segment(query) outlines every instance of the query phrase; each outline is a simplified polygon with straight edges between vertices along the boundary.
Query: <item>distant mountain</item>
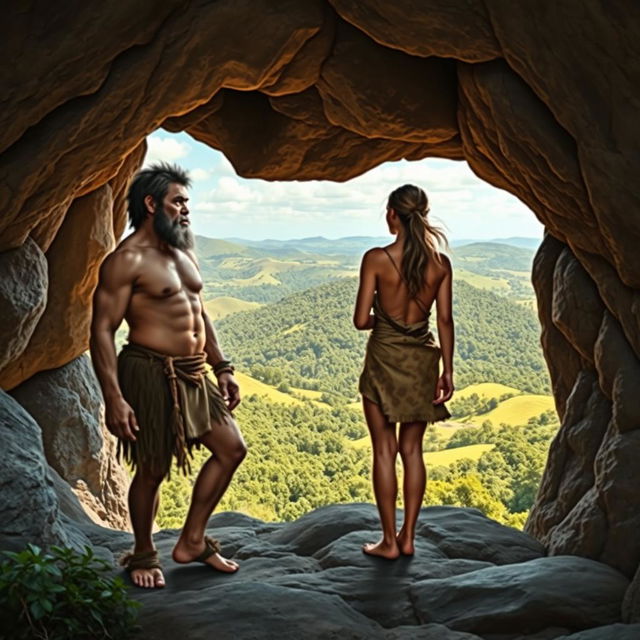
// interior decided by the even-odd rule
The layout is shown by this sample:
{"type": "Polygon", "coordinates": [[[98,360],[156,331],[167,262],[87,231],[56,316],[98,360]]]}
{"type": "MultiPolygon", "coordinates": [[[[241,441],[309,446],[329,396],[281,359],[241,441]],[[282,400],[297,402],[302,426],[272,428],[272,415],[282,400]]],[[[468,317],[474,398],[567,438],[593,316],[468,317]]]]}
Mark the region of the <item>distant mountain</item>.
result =
{"type": "Polygon", "coordinates": [[[530,272],[534,255],[533,250],[503,243],[491,242],[477,242],[453,248],[452,255],[454,266],[459,265],[477,273],[500,270],[506,270],[530,272]]]}
{"type": "Polygon", "coordinates": [[[496,238],[487,240],[473,239],[459,239],[455,240],[450,243],[452,247],[458,247],[471,244],[482,243],[492,243],[508,245],[535,251],[539,246],[541,244],[542,240],[538,238],[528,237],[509,237],[507,238],[496,238]]]}
{"type": "Polygon", "coordinates": [[[199,259],[206,259],[211,257],[232,256],[257,257],[264,257],[265,253],[242,244],[220,239],[209,238],[204,236],[195,235],[195,251],[199,259]]]}
{"type": "MultiPolygon", "coordinates": [[[[251,248],[272,255],[280,257],[288,256],[300,258],[306,254],[325,255],[360,255],[370,248],[389,244],[394,239],[390,236],[351,236],[334,239],[326,238],[322,236],[282,240],[276,239],[252,240],[234,237],[217,240],[213,242],[226,243],[234,247],[240,247],[251,248]]],[[[450,240],[450,247],[457,248],[473,244],[499,244],[536,251],[541,243],[541,239],[530,237],[519,237],[515,237],[488,239],[474,239],[470,238],[450,240]]],[[[203,241],[212,239],[197,236],[203,241]]]]}
{"type": "Polygon", "coordinates": [[[392,240],[391,236],[379,237],[353,236],[334,239],[330,239],[320,236],[286,240],[267,239],[259,241],[247,240],[239,238],[229,238],[228,241],[250,247],[270,252],[294,251],[298,252],[325,255],[343,255],[347,256],[360,255],[371,247],[389,244],[392,240]]]}

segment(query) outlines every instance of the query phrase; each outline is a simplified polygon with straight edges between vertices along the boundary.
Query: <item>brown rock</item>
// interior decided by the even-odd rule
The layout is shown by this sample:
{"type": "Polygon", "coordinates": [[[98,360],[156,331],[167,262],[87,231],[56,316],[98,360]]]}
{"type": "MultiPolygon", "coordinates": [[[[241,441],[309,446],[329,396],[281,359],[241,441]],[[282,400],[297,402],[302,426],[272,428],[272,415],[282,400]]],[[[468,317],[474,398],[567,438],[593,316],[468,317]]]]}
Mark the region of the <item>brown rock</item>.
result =
{"type": "Polygon", "coordinates": [[[0,371],[24,352],[36,326],[45,308],[47,300],[48,277],[46,259],[34,241],[29,238],[22,247],[0,254],[0,307],[2,311],[0,318],[0,335],[2,339],[0,350],[0,371]]]}
{"type": "MultiPolygon", "coordinates": [[[[636,88],[640,82],[640,42],[637,36],[640,8],[636,3],[628,2],[614,8],[608,5],[547,2],[522,5],[505,0],[485,4],[491,23],[507,63],[547,106],[559,124],[575,141],[581,176],[589,195],[582,203],[584,212],[577,220],[594,217],[602,236],[602,244],[594,253],[611,255],[623,282],[629,286],[640,287],[640,254],[635,249],[640,239],[640,219],[629,212],[638,210],[640,203],[639,191],[629,187],[637,170],[637,152],[640,145],[640,130],[637,119],[638,101],[636,88]]],[[[581,235],[581,229],[575,229],[573,235],[581,235]]]]}
{"type": "Polygon", "coordinates": [[[548,233],[539,247],[534,259],[532,273],[532,282],[536,292],[538,313],[542,329],[541,340],[546,361],[550,372],[553,392],[557,411],[562,421],[564,413],[566,401],[574,386],[578,374],[583,366],[578,352],[552,322],[553,296],[552,285],[556,262],[566,246],[548,233]]]}
{"type": "Polygon", "coordinates": [[[88,355],[82,355],[61,368],[42,372],[37,374],[12,391],[12,395],[29,413],[41,428],[45,455],[48,463],[69,484],[89,513],[98,523],[121,529],[129,529],[129,522],[126,498],[128,475],[116,460],[116,440],[104,428],[104,407],[100,390],[88,355]]]}
{"type": "Polygon", "coordinates": [[[593,365],[594,359],[593,349],[599,332],[605,308],[594,282],[567,246],[559,256],[554,269],[553,280],[552,322],[586,361],[593,365]]]}
{"type": "Polygon", "coordinates": [[[446,141],[457,135],[456,105],[457,101],[455,63],[441,58],[418,58],[382,47],[353,27],[339,23],[332,54],[325,62],[317,86],[323,101],[326,117],[333,124],[368,138],[381,138],[423,143],[437,143],[446,141]],[[376,69],[376,82],[372,83],[369,76],[370,69],[376,69]]]}
{"type": "Polygon", "coordinates": [[[468,2],[451,2],[447,0],[402,0],[392,3],[381,0],[368,0],[357,2],[345,0],[329,0],[343,19],[351,23],[382,45],[419,57],[438,56],[452,58],[467,62],[482,62],[502,56],[501,51],[483,3],[476,0],[468,2]]]}
{"type": "Polygon", "coordinates": [[[90,298],[100,260],[124,225],[123,195],[127,180],[139,161],[144,137],[163,123],[171,130],[181,129],[225,152],[241,175],[269,179],[349,179],[384,161],[434,156],[465,159],[480,177],[517,195],[547,227],[550,236],[537,256],[533,275],[539,302],[543,344],[562,424],[529,526],[555,550],[598,556],[631,574],[637,561],[633,487],[639,474],[632,455],[640,419],[633,401],[639,383],[640,335],[640,196],[636,187],[640,141],[637,88],[640,84],[640,9],[635,3],[516,3],[509,0],[443,0],[383,2],[256,0],[252,3],[222,0],[214,3],[106,4],[73,7],[9,8],[5,13],[5,57],[13,62],[0,70],[0,151],[0,200],[11,203],[0,219],[0,251],[22,246],[30,236],[47,255],[50,279],[47,306],[25,350],[0,332],[11,353],[24,352],[0,373],[0,383],[9,389],[40,370],[62,366],[86,348],[90,298]]]}
{"type": "Polygon", "coordinates": [[[112,191],[110,185],[105,185],[92,194],[76,200],[65,217],[65,221],[47,255],[51,285],[49,290],[47,306],[22,357],[10,364],[0,373],[0,382],[3,387],[11,389],[37,372],[54,367],[61,362],[67,362],[84,351],[88,343],[89,331],[89,305],[97,280],[98,270],[103,258],[114,247],[113,226],[110,214],[112,207],[112,191]]]}

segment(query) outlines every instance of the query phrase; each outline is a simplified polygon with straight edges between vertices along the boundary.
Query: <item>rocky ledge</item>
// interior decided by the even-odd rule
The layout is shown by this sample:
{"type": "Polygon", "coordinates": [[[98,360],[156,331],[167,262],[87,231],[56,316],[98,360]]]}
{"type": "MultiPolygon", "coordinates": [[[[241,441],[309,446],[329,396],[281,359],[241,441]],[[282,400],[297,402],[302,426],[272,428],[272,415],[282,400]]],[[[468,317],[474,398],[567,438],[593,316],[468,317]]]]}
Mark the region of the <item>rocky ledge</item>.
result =
{"type": "MultiPolygon", "coordinates": [[[[178,637],[193,639],[323,639],[446,640],[551,640],[630,640],[640,638],[640,624],[621,624],[621,606],[630,581],[614,568],[579,556],[546,556],[539,542],[522,532],[500,525],[473,509],[450,507],[429,507],[422,509],[415,556],[389,561],[365,556],[360,549],[363,542],[376,539],[379,534],[376,508],[369,504],[343,504],[320,508],[291,523],[266,523],[239,513],[219,513],[210,519],[208,532],[222,541],[224,553],[242,563],[237,575],[223,575],[201,565],[176,565],[169,559],[178,531],[164,530],[155,535],[165,568],[167,587],[161,590],[132,590],[133,597],[141,601],[140,620],[146,640],[160,640],[178,637]]],[[[105,529],[86,522],[77,525],[103,555],[114,558],[131,546],[132,538],[128,533],[105,529]]]]}

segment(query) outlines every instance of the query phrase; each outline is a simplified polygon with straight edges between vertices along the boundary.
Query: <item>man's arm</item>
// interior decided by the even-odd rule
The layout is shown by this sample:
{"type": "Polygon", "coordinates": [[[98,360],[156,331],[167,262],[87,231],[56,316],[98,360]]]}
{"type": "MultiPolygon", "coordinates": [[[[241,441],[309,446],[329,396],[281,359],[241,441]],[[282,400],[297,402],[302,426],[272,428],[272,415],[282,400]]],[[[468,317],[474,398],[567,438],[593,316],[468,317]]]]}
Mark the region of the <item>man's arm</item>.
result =
{"type": "MultiPolygon", "coordinates": [[[[205,334],[206,338],[204,350],[205,350],[207,361],[213,368],[215,373],[215,366],[226,360],[217,339],[217,336],[212,322],[206,313],[203,306],[202,316],[205,326],[205,334]]],[[[232,410],[241,402],[239,386],[231,371],[227,370],[216,375],[220,391],[224,399],[227,403],[229,410],[232,410]]]]}
{"type": "MultiPolygon", "coordinates": [[[[206,311],[201,295],[200,300],[202,311],[202,316],[205,327],[205,345],[204,349],[207,363],[215,370],[216,365],[226,360],[218,341],[214,326],[206,311]]],[[[216,375],[219,389],[229,409],[232,410],[241,402],[239,386],[231,371],[224,371],[216,375]]],[[[187,249],[186,253],[199,271],[199,265],[195,252],[187,249]]]]}
{"type": "Polygon", "coordinates": [[[117,362],[114,338],[116,331],[123,319],[130,300],[139,257],[129,251],[119,251],[108,256],[101,267],[98,286],[93,297],[93,311],[91,327],[90,348],[93,366],[102,390],[105,403],[106,425],[110,432],[120,438],[135,440],[135,433],[138,427],[133,410],[124,399],[117,378],[117,362]]]}

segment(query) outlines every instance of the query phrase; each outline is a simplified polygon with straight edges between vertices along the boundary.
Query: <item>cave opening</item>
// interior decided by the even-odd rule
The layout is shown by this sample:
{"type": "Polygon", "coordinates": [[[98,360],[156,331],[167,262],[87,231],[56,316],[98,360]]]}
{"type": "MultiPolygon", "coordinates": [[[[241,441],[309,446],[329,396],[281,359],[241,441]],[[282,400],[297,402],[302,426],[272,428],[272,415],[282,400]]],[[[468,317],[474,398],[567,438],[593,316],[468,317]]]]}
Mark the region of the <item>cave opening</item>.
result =
{"type": "MultiPolygon", "coordinates": [[[[286,435],[302,456],[312,453],[324,458],[326,442],[308,440],[323,422],[323,413],[296,421],[295,406],[343,412],[342,422],[357,421],[341,433],[345,451],[366,449],[367,437],[357,393],[357,378],[365,349],[361,340],[353,340],[350,316],[361,255],[369,248],[392,243],[383,217],[387,193],[407,181],[423,185],[430,196],[431,223],[445,227],[454,264],[456,300],[460,307],[459,342],[456,357],[456,385],[459,390],[451,406],[455,419],[428,431],[425,455],[435,489],[427,503],[478,507],[501,522],[522,528],[538,487],[549,442],[559,427],[540,343],[531,273],[534,252],[541,242],[542,228],[529,209],[512,195],[484,183],[464,163],[443,159],[387,162],[345,182],[323,181],[269,181],[241,178],[223,154],[184,134],[157,130],[147,140],[146,167],[157,161],[173,161],[191,171],[190,214],[205,288],[203,298],[208,313],[220,326],[222,341],[238,359],[239,379],[245,395],[259,396],[238,414],[250,447],[257,441],[252,411],[265,411],[263,403],[284,403],[280,423],[296,423],[297,430],[286,435]],[[342,309],[337,323],[319,308],[314,310],[314,324],[305,309],[303,291],[311,300],[320,295],[328,307],[342,309]],[[261,329],[246,330],[253,323],[261,329]]],[[[221,507],[270,520],[298,517],[313,508],[333,502],[344,492],[357,501],[373,499],[368,485],[362,485],[356,467],[349,469],[356,483],[344,488],[328,468],[338,463],[327,459],[308,475],[333,480],[322,492],[298,482],[297,499],[282,500],[286,487],[256,488],[247,479],[265,474],[262,467],[288,458],[280,446],[247,461],[236,488],[232,486],[221,507]]],[[[180,505],[188,502],[177,483],[166,486],[158,522],[163,527],[180,526],[180,505]]],[[[126,331],[119,332],[118,343],[124,343],[126,331]]],[[[294,464],[302,469],[303,456],[294,464]]],[[[326,424],[327,436],[336,436],[326,424]]]]}
{"type": "MultiPolygon", "coordinates": [[[[84,34],[82,57],[73,39],[61,47],[54,31],[43,33],[43,46],[26,48],[13,37],[7,43],[18,63],[5,68],[9,85],[0,140],[3,158],[0,189],[10,203],[0,221],[2,258],[8,266],[0,379],[3,389],[19,389],[38,373],[63,368],[86,350],[89,306],[99,264],[126,226],[123,192],[144,154],[144,137],[159,127],[188,133],[225,153],[241,175],[272,180],[347,179],[388,160],[436,157],[464,160],[482,180],[517,195],[544,225],[547,232],[532,269],[544,349],[562,426],[554,442],[528,530],[542,540],[550,553],[572,553],[599,559],[632,574],[640,558],[637,472],[634,457],[639,419],[635,394],[640,376],[638,205],[635,189],[637,138],[633,101],[613,98],[634,95],[635,77],[624,70],[637,56],[632,51],[634,21],[608,14],[597,4],[583,9],[594,19],[580,20],[581,38],[567,38],[567,27],[577,24],[569,3],[539,10],[514,3],[434,3],[429,12],[417,11],[411,2],[371,6],[338,1],[304,3],[263,1],[252,6],[261,19],[250,28],[237,29],[233,3],[219,2],[177,9],[169,5],[138,15],[139,7],[121,7],[107,20],[97,22],[89,7],[76,11],[71,24],[84,34]],[[610,42],[612,47],[587,47],[575,43],[610,42]]],[[[25,13],[7,15],[7,33],[20,34],[25,13]]],[[[54,7],[40,8],[43,24],[54,7]]]]}

